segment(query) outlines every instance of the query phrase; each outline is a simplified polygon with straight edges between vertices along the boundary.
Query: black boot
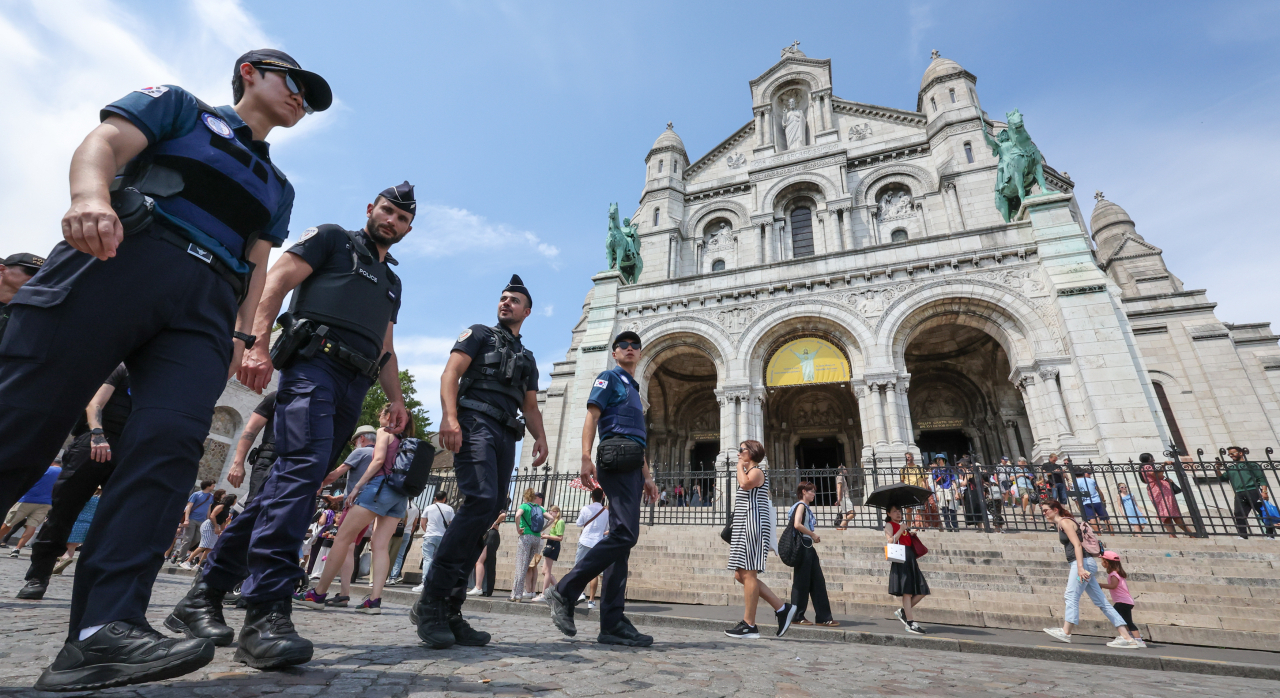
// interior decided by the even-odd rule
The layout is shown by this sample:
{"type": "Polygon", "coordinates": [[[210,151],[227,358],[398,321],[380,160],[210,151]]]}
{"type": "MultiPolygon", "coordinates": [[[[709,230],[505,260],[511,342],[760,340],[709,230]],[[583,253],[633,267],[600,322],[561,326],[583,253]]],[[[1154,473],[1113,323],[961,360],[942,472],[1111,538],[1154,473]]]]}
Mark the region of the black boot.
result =
{"type": "Polygon", "coordinates": [[[621,620],[611,629],[607,631],[602,627],[598,636],[597,641],[604,644],[611,644],[635,647],[648,647],[652,645],[653,640],[652,636],[641,634],[624,615],[621,620]]]}
{"type": "Polygon", "coordinates": [[[453,632],[448,619],[448,599],[439,597],[423,597],[415,605],[414,611],[418,620],[417,633],[420,639],[432,649],[446,649],[454,645],[457,640],[453,632]]]}
{"type": "Polygon", "coordinates": [[[298,635],[291,620],[292,603],[289,597],[263,603],[248,603],[244,624],[239,636],[238,648],[234,656],[236,660],[258,669],[274,669],[309,662],[313,655],[313,643],[298,635]]]}
{"type": "Polygon", "coordinates": [[[227,626],[223,614],[223,601],[226,591],[215,589],[204,582],[202,574],[198,573],[194,583],[185,597],[179,601],[164,623],[165,627],[174,632],[182,633],[191,638],[204,638],[212,640],[216,646],[224,647],[230,645],[234,639],[235,632],[227,626]]]}
{"type": "Polygon", "coordinates": [[[181,640],[165,637],[147,625],[137,625],[124,621],[116,621],[104,626],[86,640],[68,640],[51,666],[42,673],[34,688],[47,691],[72,691],[93,690],[173,678],[193,672],[206,665],[214,658],[215,649],[213,643],[205,639],[191,639],[181,640]]]}
{"type": "Polygon", "coordinates": [[[17,592],[16,598],[27,600],[41,600],[46,592],[48,586],[49,580],[45,579],[34,578],[26,580],[24,587],[17,592]]]}
{"type": "Polygon", "coordinates": [[[447,603],[447,622],[458,645],[473,647],[479,647],[487,645],[492,637],[489,633],[473,629],[463,617],[461,611],[464,601],[450,596],[447,603]]]}

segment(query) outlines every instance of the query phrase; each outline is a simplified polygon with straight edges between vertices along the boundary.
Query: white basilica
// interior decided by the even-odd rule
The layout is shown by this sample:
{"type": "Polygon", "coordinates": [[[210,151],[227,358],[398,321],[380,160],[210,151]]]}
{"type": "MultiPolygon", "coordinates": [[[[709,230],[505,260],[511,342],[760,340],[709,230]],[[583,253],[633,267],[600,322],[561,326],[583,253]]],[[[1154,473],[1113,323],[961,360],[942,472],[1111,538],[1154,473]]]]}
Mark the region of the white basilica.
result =
{"type": "Polygon", "coordinates": [[[1268,324],[1231,325],[1220,322],[1202,290],[1186,290],[1123,210],[1100,195],[1087,225],[1066,173],[1045,165],[1048,192],[1035,187],[1006,223],[994,201],[997,160],[987,142],[1008,125],[983,113],[976,76],[936,52],[921,81],[914,112],[846,100],[834,95],[830,61],[808,58],[794,45],[750,84],[751,117],[711,151],[692,162],[670,123],[646,156],[644,186],[636,213],[644,267],[637,284],[626,284],[616,271],[596,274],[565,360],[556,364],[541,398],[554,470],[576,472],[586,397],[597,373],[610,367],[609,342],[623,328],[638,331],[646,346],[638,372],[647,406],[651,463],[703,467],[749,438],[764,441],[774,467],[832,467],[868,457],[971,453],[987,464],[1004,454],[1042,462],[1049,452],[1070,453],[1077,461],[1133,458],[1177,444],[1183,453],[1240,443],[1260,457],[1280,427],[1280,350],[1268,324]]]}

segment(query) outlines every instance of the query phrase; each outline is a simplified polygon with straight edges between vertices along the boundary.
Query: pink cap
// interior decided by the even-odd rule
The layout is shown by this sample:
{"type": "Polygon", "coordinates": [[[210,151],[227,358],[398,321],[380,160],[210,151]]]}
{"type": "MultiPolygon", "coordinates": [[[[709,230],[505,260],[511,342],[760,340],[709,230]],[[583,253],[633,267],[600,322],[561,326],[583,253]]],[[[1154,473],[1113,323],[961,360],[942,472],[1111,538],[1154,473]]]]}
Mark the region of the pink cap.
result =
{"type": "Polygon", "coordinates": [[[1107,550],[1100,556],[1104,559],[1115,561],[1120,561],[1120,555],[1112,550],[1107,550]]]}

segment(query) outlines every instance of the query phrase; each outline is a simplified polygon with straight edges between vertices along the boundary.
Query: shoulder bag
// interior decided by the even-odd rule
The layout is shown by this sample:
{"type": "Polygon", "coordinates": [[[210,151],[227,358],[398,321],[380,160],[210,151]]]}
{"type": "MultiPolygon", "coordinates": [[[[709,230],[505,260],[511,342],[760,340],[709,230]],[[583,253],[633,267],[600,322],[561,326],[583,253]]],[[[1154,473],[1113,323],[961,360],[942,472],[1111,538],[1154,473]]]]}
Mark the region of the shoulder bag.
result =
{"type": "Polygon", "coordinates": [[[778,555],[784,564],[794,568],[803,561],[803,549],[812,546],[805,543],[803,536],[794,525],[794,513],[792,513],[785,528],[778,541],[778,555]]]}

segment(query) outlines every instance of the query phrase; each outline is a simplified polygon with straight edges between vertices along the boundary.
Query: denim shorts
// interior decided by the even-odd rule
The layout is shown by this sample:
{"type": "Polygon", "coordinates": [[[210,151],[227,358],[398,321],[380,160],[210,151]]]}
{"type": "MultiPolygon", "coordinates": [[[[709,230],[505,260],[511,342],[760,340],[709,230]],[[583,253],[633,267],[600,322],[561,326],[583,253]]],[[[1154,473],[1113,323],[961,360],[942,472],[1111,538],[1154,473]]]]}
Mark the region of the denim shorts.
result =
{"type": "Polygon", "coordinates": [[[367,482],[358,495],[355,504],[373,512],[377,515],[382,516],[403,517],[407,511],[408,497],[387,486],[383,486],[384,476],[379,475],[367,482]]]}

